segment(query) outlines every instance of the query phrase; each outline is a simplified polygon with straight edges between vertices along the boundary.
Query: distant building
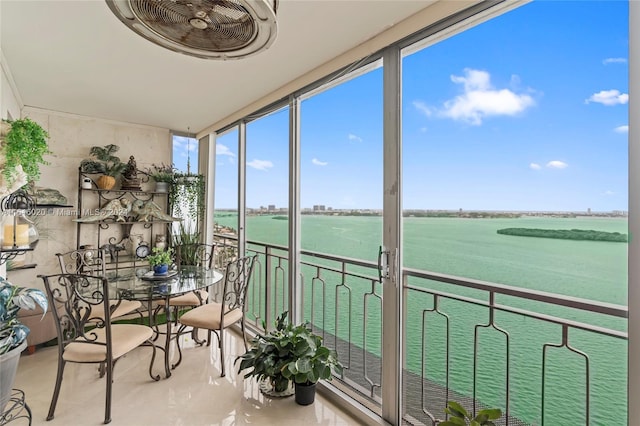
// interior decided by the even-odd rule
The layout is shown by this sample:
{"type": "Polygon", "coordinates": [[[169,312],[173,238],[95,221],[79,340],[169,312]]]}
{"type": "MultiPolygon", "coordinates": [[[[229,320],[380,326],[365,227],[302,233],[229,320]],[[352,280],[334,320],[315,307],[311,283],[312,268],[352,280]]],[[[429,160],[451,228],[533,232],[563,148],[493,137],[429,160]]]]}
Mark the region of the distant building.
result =
{"type": "Polygon", "coordinates": [[[268,211],[274,211],[276,210],[276,206],[274,205],[268,205],[268,211]]]}
{"type": "Polygon", "coordinates": [[[325,211],[326,209],[325,205],[314,205],[313,207],[313,211],[325,211]]]}

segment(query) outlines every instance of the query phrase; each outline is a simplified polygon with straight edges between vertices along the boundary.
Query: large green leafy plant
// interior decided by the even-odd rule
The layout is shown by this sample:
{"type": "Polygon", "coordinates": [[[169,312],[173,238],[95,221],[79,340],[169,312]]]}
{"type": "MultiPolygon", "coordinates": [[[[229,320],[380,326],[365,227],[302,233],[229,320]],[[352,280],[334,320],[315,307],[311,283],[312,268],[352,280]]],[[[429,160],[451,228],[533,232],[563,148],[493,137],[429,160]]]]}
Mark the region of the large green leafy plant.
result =
{"type": "Polygon", "coordinates": [[[287,389],[290,382],[301,383],[315,383],[321,379],[331,380],[332,373],[340,374],[343,366],[338,362],[336,352],[322,345],[322,338],[313,333],[309,324],[294,325],[285,321],[289,312],[285,311],[275,320],[275,329],[266,333],[266,325],[263,321],[264,335],[259,334],[252,340],[250,350],[236,359],[240,361],[239,372],[250,369],[244,377],[256,377],[260,380],[269,380],[273,385],[276,392],[281,392],[287,389]]]}
{"type": "Polygon", "coordinates": [[[439,426],[495,426],[494,420],[499,419],[502,415],[501,409],[486,409],[480,410],[476,416],[474,417],[469,413],[458,403],[454,401],[449,401],[445,412],[451,416],[447,421],[438,423],[439,426]]]}
{"type": "Polygon", "coordinates": [[[26,338],[29,332],[29,328],[19,322],[17,317],[18,311],[22,308],[29,310],[33,310],[38,304],[46,313],[48,306],[47,298],[43,291],[36,289],[19,287],[0,277],[0,355],[4,354],[20,345],[26,338]]]}
{"type": "Polygon", "coordinates": [[[4,136],[0,146],[0,155],[3,163],[1,167],[2,177],[6,186],[11,188],[16,180],[22,178],[24,182],[34,182],[38,180],[40,176],[40,165],[48,164],[43,157],[46,154],[50,153],[47,141],[49,135],[40,125],[28,118],[4,122],[2,126],[9,126],[9,129],[4,136]]]}

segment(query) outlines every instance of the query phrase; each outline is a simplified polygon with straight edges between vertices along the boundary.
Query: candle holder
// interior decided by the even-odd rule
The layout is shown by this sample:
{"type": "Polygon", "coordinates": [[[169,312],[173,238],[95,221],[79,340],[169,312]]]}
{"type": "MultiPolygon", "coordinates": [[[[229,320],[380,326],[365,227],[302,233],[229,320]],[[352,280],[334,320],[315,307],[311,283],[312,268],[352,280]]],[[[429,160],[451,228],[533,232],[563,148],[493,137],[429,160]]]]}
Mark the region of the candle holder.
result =
{"type": "Polygon", "coordinates": [[[35,202],[33,198],[23,190],[19,190],[2,199],[0,205],[0,209],[4,218],[2,222],[2,238],[1,246],[3,251],[12,250],[33,250],[39,240],[39,236],[35,225],[27,216],[29,212],[35,210],[35,202]]]}

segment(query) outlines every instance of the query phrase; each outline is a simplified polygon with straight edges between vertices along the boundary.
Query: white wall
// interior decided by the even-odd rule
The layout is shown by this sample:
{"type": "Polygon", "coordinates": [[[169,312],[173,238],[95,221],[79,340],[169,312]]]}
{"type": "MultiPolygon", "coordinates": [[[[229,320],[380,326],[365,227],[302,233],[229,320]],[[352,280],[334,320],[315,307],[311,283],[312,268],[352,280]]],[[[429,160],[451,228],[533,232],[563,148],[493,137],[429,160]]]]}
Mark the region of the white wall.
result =
{"type": "MultiPolygon", "coordinates": [[[[71,220],[76,217],[78,178],[78,168],[81,160],[89,157],[90,146],[118,145],[120,149],[117,154],[125,163],[132,154],[135,158],[139,169],[143,169],[153,163],[170,162],[172,150],[171,138],[169,129],[150,127],[61,113],[29,107],[25,107],[22,112],[22,117],[28,117],[40,124],[50,134],[49,149],[53,153],[45,157],[50,164],[41,167],[41,179],[36,185],[59,190],[74,208],[66,209],[55,209],[45,216],[38,217],[38,229],[44,234],[33,253],[27,255],[26,263],[38,263],[35,269],[8,272],[8,278],[17,285],[43,288],[42,282],[36,275],[58,273],[59,269],[55,253],[67,251],[76,248],[76,224],[71,220]]],[[[90,229],[85,225],[86,230],[94,232],[96,228],[90,229]]]]}
{"type": "Polygon", "coordinates": [[[13,79],[7,62],[3,55],[1,49],[0,51],[0,118],[5,119],[10,118],[20,118],[20,98],[19,94],[12,83],[13,79]]]}

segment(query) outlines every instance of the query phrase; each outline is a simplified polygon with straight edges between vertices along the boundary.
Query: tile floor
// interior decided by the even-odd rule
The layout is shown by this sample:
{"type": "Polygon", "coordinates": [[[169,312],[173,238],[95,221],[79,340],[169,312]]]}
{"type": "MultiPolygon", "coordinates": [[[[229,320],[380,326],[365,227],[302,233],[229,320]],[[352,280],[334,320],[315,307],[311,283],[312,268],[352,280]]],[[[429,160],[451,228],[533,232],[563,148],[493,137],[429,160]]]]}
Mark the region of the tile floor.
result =
{"type": "MultiPolygon", "coordinates": [[[[114,373],[111,425],[154,425],[175,425],[186,426],[211,425],[356,425],[361,423],[318,394],[315,403],[309,406],[298,406],[293,398],[271,399],[261,394],[254,380],[243,380],[233,363],[237,355],[244,352],[242,341],[235,333],[225,333],[225,341],[230,353],[226,358],[227,377],[220,378],[219,355],[215,338],[211,347],[198,347],[186,336],[182,364],[177,367],[170,378],[155,382],[149,377],[148,368],[151,355],[151,348],[139,348],[117,362],[114,373]]],[[[59,425],[70,426],[101,425],[104,419],[105,381],[98,377],[96,365],[67,363],[54,420],[47,422],[46,418],[54,387],[57,362],[57,347],[38,348],[34,355],[22,355],[13,388],[23,389],[32,412],[32,425],[59,425]]],[[[153,374],[162,374],[162,351],[158,351],[153,374]]],[[[27,423],[17,420],[13,423],[17,426],[27,423]]]]}

